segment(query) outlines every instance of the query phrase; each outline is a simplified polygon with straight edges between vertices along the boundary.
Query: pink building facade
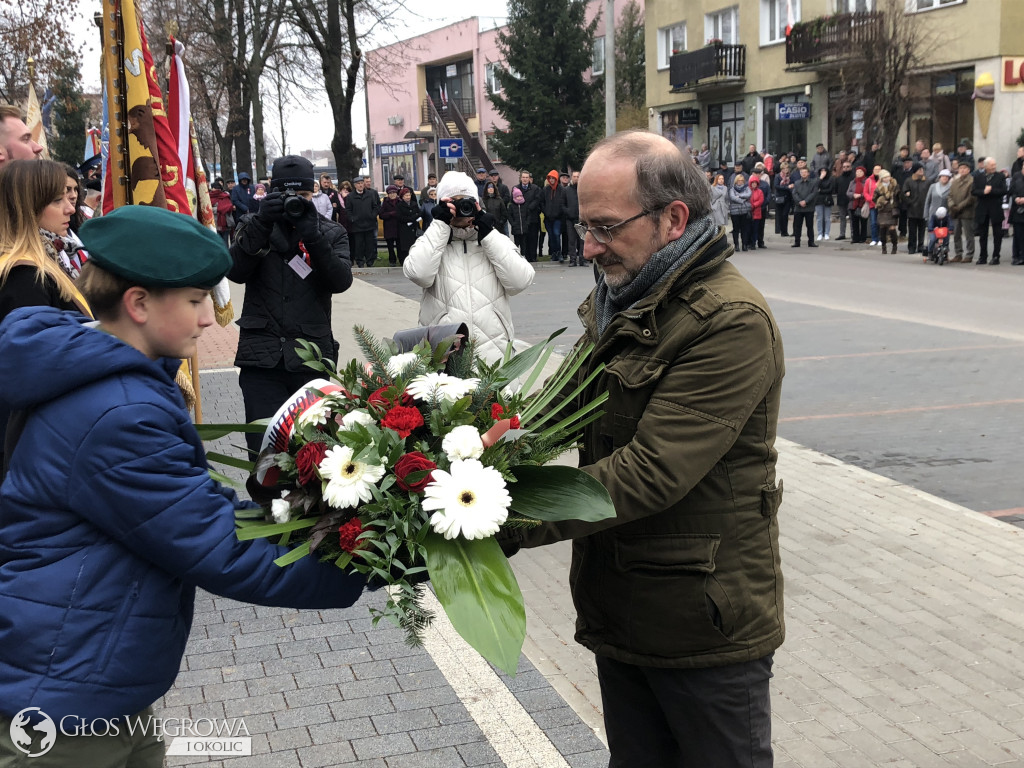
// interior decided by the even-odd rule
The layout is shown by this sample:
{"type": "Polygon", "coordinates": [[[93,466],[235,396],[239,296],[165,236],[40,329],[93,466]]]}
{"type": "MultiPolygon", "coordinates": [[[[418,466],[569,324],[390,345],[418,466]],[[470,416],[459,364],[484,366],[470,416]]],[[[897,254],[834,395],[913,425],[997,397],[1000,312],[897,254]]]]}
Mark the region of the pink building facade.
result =
{"type": "MultiPolygon", "coordinates": [[[[464,139],[466,156],[475,158],[471,165],[479,164],[498,169],[505,183],[510,185],[518,182],[518,170],[506,167],[489,146],[488,137],[496,127],[503,128],[507,125],[487,98],[487,85],[498,87],[493,68],[504,63],[498,47],[499,28],[487,26],[488,20],[473,17],[367,53],[368,82],[366,92],[370,144],[367,153],[374,185],[381,190],[400,172],[404,177],[406,185],[418,190],[425,186],[429,172],[438,172],[441,176],[449,166],[438,151],[438,128],[431,121],[427,95],[437,105],[455,105],[471,137],[466,137],[452,124],[452,135],[464,139]],[[485,159],[470,145],[473,138],[478,140],[485,159]]],[[[605,24],[600,18],[595,33],[595,59],[597,75],[603,72],[605,24]]],[[[605,3],[596,0],[588,4],[588,22],[601,12],[605,3]]],[[[615,0],[616,19],[629,0],[615,0]]]]}

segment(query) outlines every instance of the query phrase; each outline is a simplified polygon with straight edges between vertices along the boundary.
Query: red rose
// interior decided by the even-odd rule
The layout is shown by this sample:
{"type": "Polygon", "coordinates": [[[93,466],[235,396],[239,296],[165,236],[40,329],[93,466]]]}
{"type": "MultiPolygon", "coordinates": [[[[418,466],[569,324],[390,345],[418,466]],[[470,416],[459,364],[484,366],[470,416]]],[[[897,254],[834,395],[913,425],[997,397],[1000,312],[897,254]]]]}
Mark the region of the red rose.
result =
{"type": "Polygon", "coordinates": [[[493,403],[491,409],[491,418],[495,420],[501,419],[504,413],[504,409],[502,405],[498,403],[493,403]]]}
{"type": "Polygon", "coordinates": [[[510,422],[510,429],[519,429],[521,425],[520,423],[520,419],[517,415],[511,417],[510,422]]]}
{"type": "Polygon", "coordinates": [[[412,406],[414,402],[412,397],[403,392],[397,400],[394,398],[388,398],[385,393],[392,387],[382,387],[370,395],[367,399],[368,405],[380,411],[384,411],[393,406],[399,404],[403,406],[412,406]]]}
{"type": "Polygon", "coordinates": [[[421,452],[416,451],[405,454],[395,462],[393,471],[396,477],[397,485],[405,491],[419,493],[432,481],[432,474],[428,474],[416,483],[406,483],[405,479],[407,475],[415,472],[430,471],[437,468],[437,465],[421,452]]]}
{"type": "Polygon", "coordinates": [[[295,460],[298,471],[299,484],[305,485],[318,479],[317,470],[327,451],[327,447],[324,443],[313,442],[303,445],[297,452],[295,460]]]}
{"type": "Polygon", "coordinates": [[[339,527],[339,545],[342,550],[349,553],[354,552],[362,542],[356,540],[363,529],[361,521],[357,518],[353,518],[348,521],[339,527]]]}
{"type": "Polygon", "coordinates": [[[413,430],[423,425],[424,421],[421,413],[417,408],[398,405],[391,409],[381,421],[381,425],[398,433],[403,439],[409,436],[413,430]]]}

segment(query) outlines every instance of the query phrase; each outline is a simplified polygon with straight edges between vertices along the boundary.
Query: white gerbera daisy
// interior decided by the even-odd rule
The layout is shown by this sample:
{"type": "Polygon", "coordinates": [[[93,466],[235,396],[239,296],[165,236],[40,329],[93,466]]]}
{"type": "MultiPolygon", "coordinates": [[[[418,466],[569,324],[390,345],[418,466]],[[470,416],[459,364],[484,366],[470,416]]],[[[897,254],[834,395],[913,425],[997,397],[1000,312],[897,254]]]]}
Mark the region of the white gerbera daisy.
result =
{"type": "Polygon", "coordinates": [[[454,402],[476,389],[480,382],[479,378],[462,379],[442,373],[429,373],[417,377],[410,382],[407,392],[414,398],[418,400],[428,400],[435,396],[450,402],[454,402]]]}
{"type": "Polygon", "coordinates": [[[429,521],[435,532],[442,534],[447,539],[452,539],[461,534],[466,539],[484,538],[496,534],[507,517],[511,499],[502,476],[496,469],[482,465],[477,459],[453,461],[449,472],[435,469],[432,474],[433,480],[424,490],[423,509],[434,512],[429,521]]]}
{"type": "Polygon", "coordinates": [[[272,501],[271,509],[272,517],[275,523],[286,523],[290,521],[291,517],[291,507],[289,503],[283,499],[278,498],[272,501]]]}
{"type": "Polygon", "coordinates": [[[484,448],[480,435],[476,428],[471,425],[464,425],[453,428],[444,438],[442,442],[442,448],[451,462],[462,459],[477,459],[482,455],[484,448]]]}
{"type": "Polygon", "coordinates": [[[353,410],[342,417],[340,421],[340,425],[342,429],[350,428],[356,424],[369,425],[375,425],[376,421],[366,410],[353,410]]]}
{"type": "Polygon", "coordinates": [[[406,353],[398,354],[391,357],[386,364],[386,368],[389,374],[393,377],[400,377],[411,365],[419,360],[419,355],[414,352],[408,352],[406,353]]]}
{"type": "Polygon", "coordinates": [[[301,427],[322,425],[326,423],[332,409],[333,402],[329,397],[324,397],[308,406],[296,419],[297,424],[301,427]]]}
{"type": "Polygon", "coordinates": [[[334,508],[341,509],[358,506],[360,502],[370,502],[373,497],[370,488],[383,478],[386,469],[382,466],[354,461],[354,452],[349,446],[334,446],[328,450],[320,465],[320,475],[328,481],[323,493],[325,501],[334,508]]]}

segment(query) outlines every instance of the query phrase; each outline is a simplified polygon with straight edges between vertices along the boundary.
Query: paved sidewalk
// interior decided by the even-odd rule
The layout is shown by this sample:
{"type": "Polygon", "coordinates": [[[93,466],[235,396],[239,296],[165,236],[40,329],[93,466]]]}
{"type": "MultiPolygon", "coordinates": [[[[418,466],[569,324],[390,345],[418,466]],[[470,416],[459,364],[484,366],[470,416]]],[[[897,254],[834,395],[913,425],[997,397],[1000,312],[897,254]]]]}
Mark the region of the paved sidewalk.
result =
{"type": "MultiPolygon", "coordinates": [[[[1024,668],[1018,639],[1024,631],[1024,531],[781,439],[779,474],[786,486],[780,520],[786,588],[787,642],[775,655],[773,736],[777,766],[1024,766],[1024,668]]],[[[527,600],[528,636],[518,678],[491,684],[486,669],[466,675],[474,655],[452,644],[442,625],[425,650],[406,648],[392,629],[371,629],[364,604],[336,612],[297,612],[248,606],[206,596],[200,603],[182,675],[163,703],[165,716],[245,716],[258,756],[222,761],[227,768],[356,764],[363,766],[604,766],[608,758],[600,743],[600,701],[591,655],[572,642],[574,614],[567,590],[568,545],[558,545],[517,555],[512,561],[527,600]],[[523,712],[546,740],[522,723],[523,712]]],[[[344,357],[356,356],[347,326],[373,306],[379,335],[415,324],[416,304],[359,281],[336,301],[336,329],[344,357]]],[[[204,411],[217,419],[237,419],[239,396],[232,371],[203,377],[204,411]]],[[[231,328],[207,331],[229,338],[231,328]]]]}

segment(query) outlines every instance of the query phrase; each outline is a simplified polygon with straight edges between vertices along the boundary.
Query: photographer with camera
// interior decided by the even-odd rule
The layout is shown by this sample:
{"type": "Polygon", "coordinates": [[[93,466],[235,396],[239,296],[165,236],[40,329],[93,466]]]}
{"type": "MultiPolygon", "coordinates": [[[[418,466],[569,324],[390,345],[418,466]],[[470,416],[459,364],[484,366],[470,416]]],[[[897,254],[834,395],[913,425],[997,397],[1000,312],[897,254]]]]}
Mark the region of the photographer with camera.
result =
{"type": "MultiPolygon", "coordinates": [[[[298,338],[316,344],[324,355],[337,362],[338,346],[331,329],[331,295],[346,291],[352,284],[348,237],[344,227],[319,215],[313,205],[314,173],[310,160],[297,156],[285,156],[274,162],[272,173],[272,190],[263,200],[257,213],[242,217],[230,251],[233,263],[228,279],[245,285],[244,305],[237,323],[241,332],[234,364],[240,368],[239,378],[247,421],[272,416],[285,400],[303,385],[317,377],[317,373],[303,365],[296,352],[298,338]]],[[[259,450],[262,434],[246,434],[248,448],[255,453],[259,450]]]]}
{"type": "Polygon", "coordinates": [[[431,212],[433,220],[424,233],[413,245],[403,265],[404,275],[423,289],[419,318],[420,325],[466,323],[476,344],[476,354],[490,363],[500,360],[514,335],[509,296],[520,293],[534,282],[534,269],[520,254],[514,243],[497,228],[498,223],[493,214],[483,211],[478,201],[476,183],[464,173],[449,170],[442,178],[437,188],[438,203],[431,212]]]}

